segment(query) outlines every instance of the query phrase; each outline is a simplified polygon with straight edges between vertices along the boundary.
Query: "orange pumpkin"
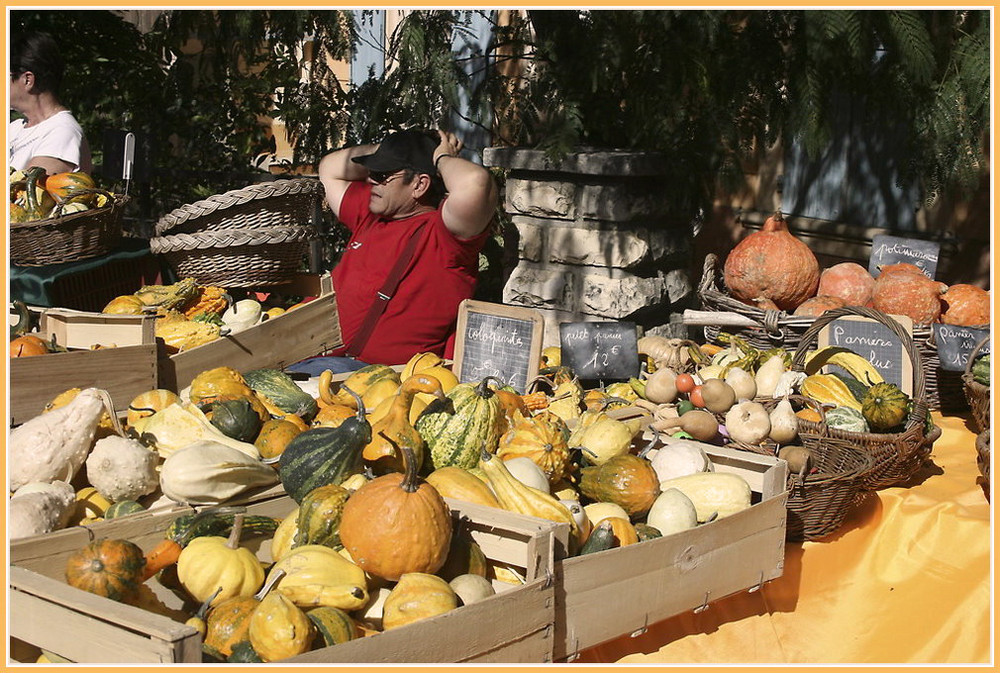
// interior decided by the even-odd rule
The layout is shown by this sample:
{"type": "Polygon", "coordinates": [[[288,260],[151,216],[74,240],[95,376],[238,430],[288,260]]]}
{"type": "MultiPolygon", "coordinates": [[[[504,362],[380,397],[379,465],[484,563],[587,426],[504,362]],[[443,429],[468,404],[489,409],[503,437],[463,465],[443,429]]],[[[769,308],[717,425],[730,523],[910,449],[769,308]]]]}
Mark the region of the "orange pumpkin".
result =
{"type": "Polygon", "coordinates": [[[249,638],[250,617],[260,603],[259,599],[255,596],[236,596],[223,601],[211,609],[207,616],[204,643],[226,656],[231,655],[233,645],[249,638]]]}
{"type": "Polygon", "coordinates": [[[114,600],[124,602],[136,599],[146,562],[142,549],[130,541],[117,539],[103,539],[90,543],[70,556],[68,560],[65,573],[66,581],[70,586],[114,600]]]}
{"type": "Polygon", "coordinates": [[[763,297],[771,300],[780,310],[791,311],[807,299],[815,295],[819,280],[819,267],[817,259],[808,246],[790,233],[780,211],[767,219],[760,231],[752,233],[742,240],[727,256],[724,266],[724,281],[733,297],[749,303],[763,297]]]}
{"type": "Polygon", "coordinates": [[[449,509],[435,488],[426,482],[418,483],[417,470],[412,449],[400,446],[405,457],[406,474],[393,473],[381,476],[364,484],[348,499],[343,511],[340,527],[341,542],[354,561],[366,572],[391,581],[396,581],[405,573],[435,573],[442,567],[447,557],[452,535],[452,521],[449,509]]]}
{"type": "Polygon", "coordinates": [[[825,311],[843,307],[847,305],[844,300],[838,297],[829,295],[818,295],[807,300],[801,304],[794,310],[793,315],[797,316],[814,317],[818,317],[825,311]]]}
{"type": "Polygon", "coordinates": [[[254,443],[263,458],[274,458],[280,456],[291,440],[303,431],[298,425],[291,421],[282,418],[268,420],[263,425],[254,443]]]}
{"type": "Polygon", "coordinates": [[[867,305],[871,298],[874,287],[875,279],[864,266],[854,262],[841,262],[823,270],[820,277],[817,294],[837,297],[844,301],[844,305],[863,306],[867,305]]]}
{"type": "Polygon", "coordinates": [[[945,308],[939,319],[942,323],[963,326],[972,326],[985,325],[990,322],[990,295],[985,289],[969,284],[956,284],[949,287],[940,298],[945,308]]]}
{"type": "Polygon", "coordinates": [[[564,420],[552,412],[543,410],[534,415],[515,414],[511,428],[500,439],[497,456],[505,460],[521,456],[528,458],[542,469],[551,485],[565,477],[569,462],[568,429],[564,420]]]}
{"type": "Polygon", "coordinates": [[[31,334],[27,334],[16,338],[10,341],[10,357],[23,357],[41,355],[49,353],[48,345],[46,341],[35,335],[31,334]]]}
{"type": "Polygon", "coordinates": [[[64,172],[48,176],[45,182],[45,189],[52,198],[58,203],[82,202],[89,205],[95,201],[96,194],[92,192],[78,193],[80,190],[93,189],[95,184],[91,176],[83,172],[64,172]]]}
{"type": "MultiPolygon", "coordinates": [[[[889,269],[887,266],[876,280],[873,293],[872,304],[874,308],[885,313],[908,316],[918,325],[926,325],[937,321],[942,311],[941,295],[947,286],[931,279],[922,273],[917,273],[904,269],[889,269]]],[[[900,263],[892,267],[904,267],[900,263]]]]}

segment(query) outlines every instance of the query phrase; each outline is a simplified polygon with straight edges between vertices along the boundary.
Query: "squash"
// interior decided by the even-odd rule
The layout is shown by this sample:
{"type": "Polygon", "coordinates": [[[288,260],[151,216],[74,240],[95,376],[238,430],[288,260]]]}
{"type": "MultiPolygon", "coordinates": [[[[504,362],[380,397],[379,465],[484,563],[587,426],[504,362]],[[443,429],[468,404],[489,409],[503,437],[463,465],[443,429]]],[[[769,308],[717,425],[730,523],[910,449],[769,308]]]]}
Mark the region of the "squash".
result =
{"type": "Polygon", "coordinates": [[[90,543],[72,554],[68,558],[65,573],[66,582],[73,587],[120,602],[125,602],[137,596],[145,563],[145,558],[141,549],[130,541],[118,539],[102,539],[90,543]]]}
{"type": "Polygon", "coordinates": [[[515,479],[526,485],[551,495],[551,486],[547,477],[540,467],[529,458],[525,456],[518,456],[504,460],[504,465],[515,479]]]}
{"type": "Polygon", "coordinates": [[[363,570],[332,548],[320,545],[308,545],[292,549],[274,564],[267,575],[269,581],[279,574],[274,589],[283,594],[300,607],[330,606],[350,611],[360,608],[368,601],[367,581],[363,570]]]}
{"type": "Polygon", "coordinates": [[[383,379],[388,379],[397,385],[401,383],[400,374],[390,366],[379,364],[372,364],[363,367],[353,372],[341,383],[338,391],[334,393],[331,386],[333,373],[326,369],[321,375],[318,386],[321,400],[326,404],[342,404],[357,409],[362,405],[361,399],[372,385],[383,379]]]}
{"type": "Polygon", "coordinates": [[[601,523],[610,525],[611,530],[614,540],[613,547],[622,547],[638,543],[639,541],[637,532],[629,519],[620,517],[609,517],[601,523]]]}
{"type": "Polygon", "coordinates": [[[660,493],[647,514],[646,523],[659,531],[661,535],[667,535],[695,527],[698,523],[697,512],[693,503],[683,492],[675,488],[668,488],[660,493]]]}
{"type": "Polygon", "coordinates": [[[467,468],[476,466],[481,448],[493,454],[497,450],[499,439],[499,423],[502,412],[499,398],[489,386],[489,378],[477,384],[465,383],[454,386],[446,395],[453,405],[454,413],[443,411],[432,411],[429,407],[414,425],[428,446],[432,469],[448,466],[467,468]]]}
{"type": "Polygon", "coordinates": [[[332,646],[360,637],[360,631],[357,624],[347,612],[337,608],[326,606],[306,610],[306,615],[313,625],[316,635],[312,645],[313,649],[332,646]]]}
{"type": "Polygon", "coordinates": [[[50,353],[48,343],[39,336],[32,334],[27,334],[15,338],[10,341],[9,348],[9,354],[12,358],[44,355],[50,353]]]}
{"type": "MultiPolygon", "coordinates": [[[[356,406],[349,406],[341,404],[329,404],[321,407],[316,415],[313,419],[311,425],[313,427],[323,426],[328,427],[337,427],[347,419],[357,415],[357,410],[356,406]]],[[[384,416],[392,400],[387,398],[382,404],[377,407],[380,411],[379,417],[384,416]]],[[[376,416],[374,411],[367,416],[368,423],[374,423],[376,416]]]]}
{"type": "MultiPolygon", "coordinates": [[[[75,504],[73,515],[77,524],[81,520],[87,517],[106,517],[106,512],[112,507],[113,503],[92,486],[88,486],[80,489],[74,494],[75,504]]],[[[17,493],[23,492],[26,487],[22,487],[17,493]]]]}
{"type": "Polygon", "coordinates": [[[805,395],[821,403],[839,406],[846,406],[861,412],[861,402],[856,399],[842,379],[832,374],[813,374],[806,377],[800,385],[800,392],[805,395]]]}
{"type": "Polygon", "coordinates": [[[318,410],[317,402],[313,397],[300,388],[290,376],[279,370],[275,369],[264,368],[244,372],[243,377],[249,387],[260,396],[264,397],[286,413],[294,414],[307,421],[311,420],[316,414],[318,410]]]}
{"type": "Polygon", "coordinates": [[[110,505],[103,515],[105,519],[113,519],[137,513],[146,511],[146,508],[138,502],[125,500],[125,501],[116,502],[110,505]]]}
{"type": "Polygon", "coordinates": [[[144,443],[152,444],[161,457],[168,458],[175,452],[199,441],[209,441],[224,445],[254,459],[259,458],[259,453],[253,444],[233,439],[214,426],[201,410],[193,404],[186,405],[176,403],[168,406],[147,417],[137,419],[132,429],[144,443]]]}
{"type": "Polygon", "coordinates": [[[220,588],[211,604],[216,605],[225,599],[237,596],[252,596],[263,586],[264,572],[259,561],[251,550],[238,546],[243,527],[243,514],[237,514],[229,537],[208,536],[196,537],[183,548],[177,561],[177,576],[184,589],[199,602],[207,600],[220,588]]]}
{"type": "Polygon", "coordinates": [[[187,504],[217,504],[241,494],[253,488],[272,485],[278,481],[278,476],[272,468],[236,449],[212,440],[201,440],[186,446],[168,456],[161,466],[160,475],[160,485],[164,495],[178,503],[187,504]]]}
{"type": "Polygon", "coordinates": [[[819,280],[819,266],[816,256],[808,246],[790,233],[781,212],[779,211],[767,218],[761,230],[750,234],[737,244],[726,258],[723,271],[725,285],[733,297],[747,303],[762,297],[769,299],[781,310],[792,311],[807,299],[815,295],[819,280]]]}
{"type": "MultiPolygon", "coordinates": [[[[868,433],[870,429],[867,421],[861,411],[848,406],[839,406],[825,412],[825,421],[828,427],[849,432],[868,433]]],[[[813,422],[820,422],[821,418],[817,415],[813,422]]],[[[797,415],[802,414],[799,411],[797,415]]]]}
{"type": "Polygon", "coordinates": [[[511,475],[503,460],[483,450],[480,458],[479,465],[489,479],[490,485],[501,505],[507,510],[570,525],[572,537],[577,538],[580,534],[580,529],[568,508],[551,495],[523,484],[511,475]]]}
{"type": "Polygon", "coordinates": [[[232,398],[218,398],[199,407],[212,424],[221,432],[232,439],[242,442],[253,443],[262,425],[260,417],[252,407],[248,397],[232,398]]]}
{"type": "Polygon", "coordinates": [[[695,507],[699,524],[708,521],[714,514],[721,518],[732,515],[750,507],[752,494],[749,484],[739,475],[726,472],[705,472],[664,481],[660,486],[663,491],[672,488],[676,488],[689,498],[695,507]]]}
{"type": "Polygon", "coordinates": [[[167,354],[173,354],[192,349],[218,339],[221,335],[221,329],[217,324],[200,321],[189,321],[180,316],[183,319],[157,319],[155,326],[155,338],[163,341],[167,354]]]}
{"type": "Polygon", "coordinates": [[[263,661],[275,661],[302,654],[310,649],[314,636],[313,623],[300,608],[280,592],[270,592],[260,603],[251,615],[248,634],[251,645],[263,661]]]}
{"type": "Polygon", "coordinates": [[[159,485],[158,455],[136,440],[113,435],[98,440],[85,461],[87,479],[104,497],[113,502],[125,500],[135,500],[156,490],[159,485]]]}
{"type": "Polygon", "coordinates": [[[569,465],[570,453],[567,441],[571,433],[562,418],[548,411],[542,411],[534,415],[525,415],[515,410],[510,427],[500,439],[497,451],[497,456],[505,460],[516,457],[526,457],[536,464],[545,474],[550,484],[554,484],[565,477],[569,465]]]}
{"type": "Polygon", "coordinates": [[[181,402],[180,397],[172,391],[165,389],[155,389],[137,395],[129,404],[126,415],[126,427],[133,427],[140,418],[148,417],[172,404],[181,402]]]}
{"type": "Polygon", "coordinates": [[[435,574],[448,581],[460,575],[475,574],[487,578],[489,570],[489,562],[478,543],[473,540],[465,530],[453,535],[444,565],[435,574]]]}
{"type": "Polygon", "coordinates": [[[671,439],[653,455],[649,458],[651,466],[655,471],[660,482],[674,477],[697,473],[711,470],[712,466],[711,462],[700,443],[694,441],[682,439],[671,439]]]}
{"type": "Polygon", "coordinates": [[[804,301],[793,311],[792,315],[800,317],[818,317],[827,311],[848,306],[841,298],[828,295],[818,295],[804,301]]]}
{"type": "Polygon", "coordinates": [[[244,640],[233,645],[230,654],[226,659],[226,663],[240,663],[245,664],[264,663],[264,660],[258,654],[249,640],[244,640]]]}
{"type": "Polygon", "coordinates": [[[939,318],[942,323],[961,326],[972,326],[985,325],[990,322],[990,310],[991,302],[989,292],[980,287],[969,284],[958,283],[950,286],[941,296],[943,311],[939,318]]]}
{"type": "Polygon", "coordinates": [[[70,482],[84,463],[93,443],[101,419],[107,407],[112,407],[105,391],[89,388],[82,391],[66,405],[54,410],[37,416],[10,430],[7,445],[8,490],[12,492],[27,483],[39,481],[44,482],[61,481],[70,482]]]}
{"type": "Polygon", "coordinates": [[[439,401],[447,399],[439,381],[435,378],[422,375],[415,375],[406,379],[399,387],[393,398],[393,403],[387,414],[372,425],[372,440],[363,448],[363,458],[376,474],[384,474],[390,472],[402,472],[406,469],[399,446],[409,446],[413,452],[418,473],[424,463],[425,443],[420,434],[413,426],[409,419],[410,410],[416,394],[421,393],[434,395],[439,401]]]}
{"type": "Polygon", "coordinates": [[[497,508],[501,507],[495,495],[487,484],[467,470],[453,466],[446,466],[435,470],[426,477],[426,481],[434,487],[442,497],[476,503],[497,508]]]}
{"type": "Polygon", "coordinates": [[[95,183],[92,177],[86,173],[81,171],[72,172],[62,172],[50,175],[45,180],[45,190],[54,201],[59,204],[65,204],[73,202],[79,202],[92,205],[97,194],[92,191],[95,187],[95,183]]]}
{"type": "Polygon", "coordinates": [[[636,532],[639,542],[643,542],[662,537],[662,533],[655,527],[648,524],[648,523],[637,522],[633,524],[633,526],[636,532]]]}
{"type": "Polygon", "coordinates": [[[297,531],[299,512],[299,507],[296,507],[293,511],[284,517],[279,524],[272,537],[270,544],[270,553],[273,560],[277,561],[284,557],[292,548],[297,531]]]}
{"type": "Polygon", "coordinates": [[[198,285],[197,294],[183,306],[183,314],[189,319],[197,319],[201,317],[217,318],[221,320],[222,315],[233,300],[224,288],[217,286],[204,286],[198,285]]]}
{"type": "Polygon", "coordinates": [[[928,278],[925,274],[906,271],[891,273],[883,271],[875,281],[872,300],[872,306],[883,313],[910,317],[916,325],[927,325],[937,321],[941,314],[943,307],[941,298],[948,286],[928,278]]]}
{"type": "MultiPolygon", "coordinates": [[[[249,646],[248,640],[249,636],[250,619],[264,597],[270,593],[275,583],[284,573],[280,572],[269,576],[259,591],[253,596],[236,596],[216,602],[207,613],[203,643],[204,648],[225,657],[231,655],[242,644],[249,646]]],[[[215,597],[206,602],[210,604],[214,601],[215,597]]]]}
{"type": "Polygon", "coordinates": [[[845,306],[866,306],[871,301],[875,280],[867,268],[855,262],[840,262],[822,271],[817,289],[817,295],[824,295],[836,297],[843,301],[845,306]]]}
{"type": "Polygon", "coordinates": [[[631,421],[621,421],[611,417],[603,412],[584,412],[593,415],[589,423],[581,423],[568,440],[569,446],[583,448],[586,459],[591,464],[600,465],[614,457],[629,452],[634,437],[639,432],[642,421],[638,419],[631,421]]]}
{"type": "Polygon", "coordinates": [[[644,515],[660,493],[660,481],[655,471],[647,460],[631,454],[623,454],[612,458],[599,466],[581,469],[580,488],[581,493],[592,500],[619,504],[632,518],[644,515]]]}
{"type": "Polygon", "coordinates": [[[449,585],[458,597],[460,605],[466,605],[480,601],[496,594],[494,587],[485,577],[475,574],[464,574],[456,577],[449,581],[449,585]]]}
{"type": "Polygon", "coordinates": [[[111,299],[101,311],[103,314],[118,315],[141,315],[146,305],[135,295],[121,295],[111,299]]]}
{"type": "Polygon", "coordinates": [[[618,517],[628,519],[629,515],[621,506],[614,503],[606,502],[597,502],[584,505],[584,512],[592,525],[596,525],[605,519],[611,517],[618,517]]]}
{"type": "Polygon", "coordinates": [[[19,538],[43,534],[64,528],[73,519],[77,504],[72,486],[66,482],[56,481],[51,483],[33,482],[19,488],[9,500],[8,532],[11,538],[19,538]]]}
{"type": "Polygon", "coordinates": [[[911,399],[900,389],[892,383],[882,382],[870,387],[867,394],[862,402],[862,414],[873,432],[889,432],[901,426],[906,419],[911,399]]]}
{"type": "Polygon", "coordinates": [[[218,397],[231,398],[250,396],[253,392],[242,375],[236,370],[227,366],[221,366],[203,371],[196,375],[189,387],[188,399],[195,404],[209,402],[218,397]]]}
{"type": "Polygon", "coordinates": [[[222,322],[224,326],[229,328],[231,334],[238,333],[256,325],[261,322],[263,312],[262,305],[254,299],[247,298],[235,302],[224,311],[222,317],[222,322]]]}
{"type": "Polygon", "coordinates": [[[443,579],[432,574],[417,572],[404,573],[386,598],[383,610],[382,625],[384,630],[390,630],[413,622],[443,614],[458,607],[458,596],[449,584],[443,579]]]}
{"type": "Polygon", "coordinates": [[[263,424],[253,443],[263,459],[279,458],[289,443],[303,431],[297,424],[283,418],[281,419],[270,419],[263,424]]]}
{"type": "Polygon", "coordinates": [[[450,510],[435,488],[428,483],[418,483],[416,464],[410,447],[402,446],[406,461],[406,474],[393,473],[379,477],[361,486],[350,498],[344,508],[340,529],[341,539],[345,548],[360,567],[370,574],[389,580],[397,580],[406,573],[434,573],[444,564],[451,540],[452,524],[450,510]]]}
{"type": "Polygon", "coordinates": [[[363,464],[362,450],[371,440],[371,427],[365,417],[364,408],[359,396],[357,403],[358,410],[353,418],[347,419],[338,428],[314,427],[301,433],[290,441],[282,454],[279,471],[282,484],[290,497],[299,503],[311,490],[326,484],[339,484],[351,475],[361,472],[363,464]]]}
{"type": "Polygon", "coordinates": [[[313,544],[324,545],[333,548],[340,546],[339,527],[344,507],[350,493],[340,485],[328,484],[317,488],[306,495],[301,502],[292,547],[296,547],[313,544]]]}

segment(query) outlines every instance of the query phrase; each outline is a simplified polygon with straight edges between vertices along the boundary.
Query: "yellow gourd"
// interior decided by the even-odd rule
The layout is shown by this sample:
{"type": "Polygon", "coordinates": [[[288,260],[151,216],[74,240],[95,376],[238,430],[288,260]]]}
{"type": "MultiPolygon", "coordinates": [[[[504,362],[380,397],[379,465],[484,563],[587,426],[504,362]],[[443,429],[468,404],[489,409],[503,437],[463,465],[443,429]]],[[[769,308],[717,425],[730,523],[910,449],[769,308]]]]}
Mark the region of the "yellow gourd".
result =
{"type": "Polygon", "coordinates": [[[423,573],[407,573],[402,575],[387,597],[383,606],[382,623],[383,629],[387,630],[445,613],[458,607],[458,596],[446,581],[435,575],[423,573]]]}
{"type": "Polygon", "coordinates": [[[260,602],[250,618],[249,637],[252,647],[264,661],[275,661],[302,654],[310,649],[315,632],[312,622],[302,610],[280,592],[272,591],[260,602]]]}
{"type": "Polygon", "coordinates": [[[258,559],[251,551],[238,545],[243,525],[243,514],[236,514],[230,538],[214,536],[195,537],[181,552],[177,562],[177,576],[182,586],[199,602],[207,600],[217,589],[222,588],[210,604],[214,605],[228,598],[236,596],[251,596],[260,589],[264,581],[264,572],[258,559]]]}
{"type": "Polygon", "coordinates": [[[300,607],[330,606],[350,611],[361,607],[368,600],[367,585],[364,571],[331,548],[320,545],[306,545],[292,549],[277,561],[269,572],[269,578],[279,571],[286,573],[275,586],[275,590],[285,595],[300,607]]]}
{"type": "Polygon", "coordinates": [[[425,441],[413,426],[409,417],[415,395],[419,393],[430,394],[443,401],[447,399],[439,381],[432,377],[421,375],[410,376],[399,387],[393,398],[392,406],[386,415],[372,424],[372,440],[364,447],[362,454],[366,463],[372,467],[376,474],[405,471],[405,462],[400,447],[407,446],[412,448],[417,471],[423,465],[426,448],[425,441]]]}

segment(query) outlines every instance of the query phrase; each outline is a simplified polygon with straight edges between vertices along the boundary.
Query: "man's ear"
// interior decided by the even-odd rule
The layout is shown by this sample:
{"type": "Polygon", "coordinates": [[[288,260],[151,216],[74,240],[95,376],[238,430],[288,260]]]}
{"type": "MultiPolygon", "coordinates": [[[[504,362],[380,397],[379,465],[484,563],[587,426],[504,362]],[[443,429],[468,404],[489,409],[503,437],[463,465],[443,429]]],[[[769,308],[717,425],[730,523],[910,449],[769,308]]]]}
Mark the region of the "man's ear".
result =
{"type": "Polygon", "coordinates": [[[413,196],[415,200],[421,199],[430,189],[432,182],[431,176],[421,173],[416,174],[412,183],[413,196]]]}

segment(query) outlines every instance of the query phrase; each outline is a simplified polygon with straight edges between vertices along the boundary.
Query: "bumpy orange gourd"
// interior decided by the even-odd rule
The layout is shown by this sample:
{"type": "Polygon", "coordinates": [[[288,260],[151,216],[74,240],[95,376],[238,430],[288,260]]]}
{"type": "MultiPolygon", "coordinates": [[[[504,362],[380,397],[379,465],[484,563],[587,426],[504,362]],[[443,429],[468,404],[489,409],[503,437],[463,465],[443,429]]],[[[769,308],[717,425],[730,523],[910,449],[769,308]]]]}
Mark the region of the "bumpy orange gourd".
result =
{"type": "Polygon", "coordinates": [[[428,483],[418,483],[417,469],[412,450],[404,445],[402,449],[406,458],[406,474],[393,473],[381,476],[361,486],[346,502],[340,524],[340,540],[355,563],[368,573],[393,581],[410,572],[434,573],[445,563],[451,539],[452,521],[449,509],[435,488],[428,483]]]}
{"type": "Polygon", "coordinates": [[[988,324],[990,320],[990,295],[985,289],[969,284],[956,284],[949,287],[941,297],[944,309],[940,317],[942,323],[963,326],[975,326],[988,324]]]}
{"type": "Polygon", "coordinates": [[[873,293],[872,304],[874,308],[887,314],[901,315],[910,317],[916,325],[927,325],[937,321],[942,311],[941,296],[947,286],[931,279],[922,273],[914,273],[907,270],[883,270],[876,280],[873,293]]]}
{"type": "Polygon", "coordinates": [[[90,543],[70,556],[67,562],[65,577],[68,584],[76,588],[117,601],[126,602],[136,597],[146,562],[142,549],[130,541],[117,539],[103,539],[90,543]]]}
{"type": "Polygon", "coordinates": [[[506,460],[517,457],[527,457],[542,469],[551,485],[565,477],[570,457],[568,443],[569,431],[564,420],[553,413],[543,410],[534,415],[524,415],[516,411],[510,429],[501,437],[496,456],[506,460]]]}
{"type": "Polygon", "coordinates": [[[845,305],[860,306],[866,306],[871,300],[875,280],[868,269],[855,262],[841,262],[823,270],[820,277],[816,295],[824,295],[837,297],[844,301],[845,305]]]}
{"type": "Polygon", "coordinates": [[[767,219],[760,231],[752,233],[742,240],[727,256],[724,266],[724,281],[733,297],[748,303],[762,297],[769,299],[779,308],[790,312],[807,299],[815,295],[819,280],[819,267],[817,259],[808,246],[790,233],[780,211],[767,219]]]}

